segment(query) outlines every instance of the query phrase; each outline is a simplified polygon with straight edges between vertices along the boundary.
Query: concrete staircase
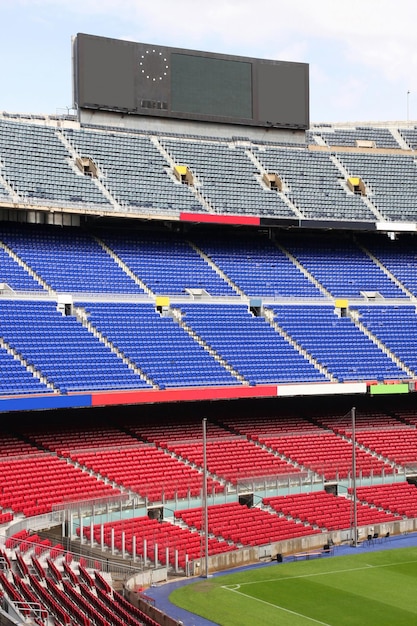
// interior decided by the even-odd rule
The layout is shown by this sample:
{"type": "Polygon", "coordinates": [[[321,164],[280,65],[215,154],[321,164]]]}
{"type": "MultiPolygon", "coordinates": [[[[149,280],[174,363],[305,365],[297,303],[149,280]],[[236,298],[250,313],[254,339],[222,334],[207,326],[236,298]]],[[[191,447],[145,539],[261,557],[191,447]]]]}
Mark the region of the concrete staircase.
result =
{"type": "Polygon", "coordinates": [[[84,308],[73,306],[73,313],[77,319],[89,332],[114,353],[132,370],[143,380],[155,389],[159,387],[132,361],[127,357],[106,337],[88,320],[87,314],[84,308]]]}
{"type": "Polygon", "coordinates": [[[353,311],[349,310],[348,314],[350,318],[357,328],[365,335],[375,344],[379,347],[381,351],[385,354],[401,369],[407,374],[410,379],[412,379],[415,377],[415,373],[394,354],[382,341],[371,332],[369,330],[360,320],[357,311],[353,311]]]}
{"type": "Polygon", "coordinates": [[[181,312],[177,309],[172,309],[173,319],[183,330],[207,352],[225,369],[230,372],[230,374],[236,378],[236,381],[248,387],[249,382],[210,346],[190,327],[182,320],[181,312]]]}
{"type": "Polygon", "coordinates": [[[247,298],[246,294],[216,265],[201,249],[192,242],[188,240],[188,243],[197,253],[224,281],[228,283],[231,288],[240,296],[243,298],[247,298]]]}
{"type": "Polygon", "coordinates": [[[282,337],[300,354],[309,362],[319,371],[327,377],[330,382],[337,382],[337,379],[309,353],[301,346],[282,328],[278,324],[274,319],[274,315],[272,311],[265,309],[264,314],[265,319],[274,330],[282,337]]]}
{"type": "Polygon", "coordinates": [[[34,378],[38,379],[38,380],[56,393],[59,393],[59,390],[55,388],[53,384],[49,382],[49,381],[40,370],[37,369],[26,360],[18,351],[13,348],[0,336],[0,347],[6,350],[15,360],[19,361],[22,366],[32,374],[34,378]]]}
{"type": "Polygon", "coordinates": [[[21,267],[40,285],[52,296],[56,296],[56,293],[42,278],[10,248],[2,242],[0,242],[0,247],[21,267]]]}
{"type": "Polygon", "coordinates": [[[153,293],[141,279],[139,279],[133,271],[129,268],[127,264],[123,262],[117,254],[106,244],[102,240],[95,236],[94,237],[95,240],[100,246],[116,263],[136,284],[141,287],[148,296],[153,297],[154,295],[153,293]]]}

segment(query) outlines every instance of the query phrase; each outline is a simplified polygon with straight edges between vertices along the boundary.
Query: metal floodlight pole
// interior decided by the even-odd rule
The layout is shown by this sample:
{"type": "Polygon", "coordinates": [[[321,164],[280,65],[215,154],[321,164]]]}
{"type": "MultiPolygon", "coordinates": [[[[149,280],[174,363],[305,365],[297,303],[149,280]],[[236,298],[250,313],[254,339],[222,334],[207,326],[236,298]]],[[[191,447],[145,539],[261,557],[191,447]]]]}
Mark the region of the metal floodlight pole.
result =
{"type": "Polygon", "coordinates": [[[207,491],[207,418],[203,418],[202,422],[203,432],[203,500],[204,522],[204,559],[205,563],[204,576],[208,577],[209,568],[208,561],[208,514],[207,491]]]}
{"type": "Polygon", "coordinates": [[[356,418],[356,408],[352,407],[351,411],[352,433],[352,476],[353,498],[353,527],[354,533],[353,542],[353,546],[356,547],[358,546],[357,525],[357,499],[356,476],[356,434],[355,430],[356,426],[355,424],[356,418]]]}
{"type": "Polygon", "coordinates": [[[407,122],[409,122],[409,102],[410,90],[408,90],[407,93],[407,122]]]}

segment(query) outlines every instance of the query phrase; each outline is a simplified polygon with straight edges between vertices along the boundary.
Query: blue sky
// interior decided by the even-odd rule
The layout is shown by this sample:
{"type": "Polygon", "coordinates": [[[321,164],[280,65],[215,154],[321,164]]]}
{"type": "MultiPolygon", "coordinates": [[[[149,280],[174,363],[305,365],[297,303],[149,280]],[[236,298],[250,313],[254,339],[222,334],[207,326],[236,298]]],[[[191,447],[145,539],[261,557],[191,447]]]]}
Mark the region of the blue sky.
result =
{"type": "Polygon", "coordinates": [[[310,117],[312,122],[354,122],[417,120],[417,47],[416,42],[417,0],[301,0],[179,0],[25,0],[0,0],[0,60],[1,64],[0,111],[27,113],[62,113],[72,106],[71,57],[71,37],[79,32],[121,39],[223,53],[310,63],[310,117]]]}

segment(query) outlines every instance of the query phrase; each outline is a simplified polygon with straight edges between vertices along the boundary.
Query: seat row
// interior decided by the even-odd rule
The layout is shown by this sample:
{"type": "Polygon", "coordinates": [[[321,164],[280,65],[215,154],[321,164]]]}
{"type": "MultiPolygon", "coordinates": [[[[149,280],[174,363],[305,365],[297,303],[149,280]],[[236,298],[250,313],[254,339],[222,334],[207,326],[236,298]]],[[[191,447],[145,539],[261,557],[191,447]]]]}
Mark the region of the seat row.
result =
{"type": "MultiPolygon", "coordinates": [[[[296,537],[301,537],[322,532],[309,525],[273,515],[266,511],[258,508],[250,508],[237,502],[221,505],[213,505],[208,507],[208,515],[209,531],[219,537],[239,545],[254,546],[280,541],[296,537]]],[[[175,512],[175,517],[186,523],[189,527],[193,527],[199,530],[203,528],[203,510],[199,508],[175,512]]]]}

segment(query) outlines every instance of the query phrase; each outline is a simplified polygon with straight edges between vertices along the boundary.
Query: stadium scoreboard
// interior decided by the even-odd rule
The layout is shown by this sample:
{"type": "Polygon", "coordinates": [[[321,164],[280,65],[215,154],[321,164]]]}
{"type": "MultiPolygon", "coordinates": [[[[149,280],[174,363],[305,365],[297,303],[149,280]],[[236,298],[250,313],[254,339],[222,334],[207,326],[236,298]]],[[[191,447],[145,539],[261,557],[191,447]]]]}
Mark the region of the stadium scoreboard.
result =
{"type": "Polygon", "coordinates": [[[140,115],[266,127],[305,129],[309,128],[309,64],[226,55],[112,39],[79,33],[74,40],[74,105],[80,109],[94,109],[140,115]]]}

